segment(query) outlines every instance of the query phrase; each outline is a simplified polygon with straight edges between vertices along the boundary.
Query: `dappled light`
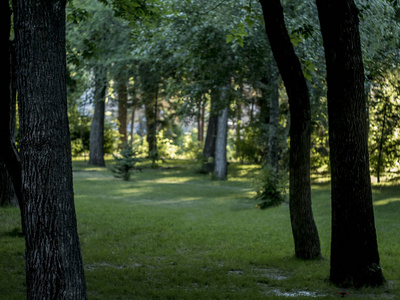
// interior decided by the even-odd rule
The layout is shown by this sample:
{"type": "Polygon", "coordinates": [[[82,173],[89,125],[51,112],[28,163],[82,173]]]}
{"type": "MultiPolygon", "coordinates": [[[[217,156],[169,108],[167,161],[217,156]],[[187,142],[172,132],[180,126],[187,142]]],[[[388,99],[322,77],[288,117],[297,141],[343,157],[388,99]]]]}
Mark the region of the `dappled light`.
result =
{"type": "Polygon", "coordinates": [[[374,201],[374,205],[376,206],[380,206],[387,205],[393,203],[400,202],[400,198],[390,198],[388,199],[381,199],[383,200],[374,201]]]}

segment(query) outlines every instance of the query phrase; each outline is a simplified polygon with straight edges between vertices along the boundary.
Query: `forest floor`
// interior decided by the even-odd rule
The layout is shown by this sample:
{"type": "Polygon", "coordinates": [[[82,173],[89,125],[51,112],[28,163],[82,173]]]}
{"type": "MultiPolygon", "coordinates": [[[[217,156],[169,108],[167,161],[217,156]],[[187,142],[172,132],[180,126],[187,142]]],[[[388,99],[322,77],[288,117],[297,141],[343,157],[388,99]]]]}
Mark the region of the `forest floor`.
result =
{"type": "MultiPolygon", "coordinates": [[[[374,203],[377,233],[382,267],[388,284],[379,288],[367,288],[356,290],[338,288],[328,283],[330,246],[330,181],[315,177],[312,189],[314,216],[320,235],[323,260],[303,261],[295,259],[289,216],[289,208],[287,204],[263,210],[256,209],[252,183],[258,172],[257,165],[230,164],[228,181],[214,181],[207,175],[199,174],[193,162],[185,161],[168,161],[156,169],[144,168],[142,172],[136,172],[128,182],[116,179],[108,169],[88,166],[86,162],[74,161],[74,187],[78,226],[89,299],[283,299],[287,298],[306,299],[337,299],[343,297],[337,293],[345,292],[345,299],[400,299],[400,221],[400,183],[395,181],[374,185],[374,203]]],[[[0,208],[0,299],[25,299],[24,250],[24,240],[19,235],[19,211],[14,208],[0,208]]]]}

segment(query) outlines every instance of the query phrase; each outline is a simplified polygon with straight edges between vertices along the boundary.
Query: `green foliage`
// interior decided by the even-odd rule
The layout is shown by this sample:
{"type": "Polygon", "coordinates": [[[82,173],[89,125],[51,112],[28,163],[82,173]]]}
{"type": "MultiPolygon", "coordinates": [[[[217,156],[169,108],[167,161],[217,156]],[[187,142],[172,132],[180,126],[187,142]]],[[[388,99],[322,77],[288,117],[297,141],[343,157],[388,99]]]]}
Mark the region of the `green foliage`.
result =
{"type": "Polygon", "coordinates": [[[197,160],[198,161],[201,159],[202,155],[203,148],[203,144],[197,140],[197,129],[193,129],[190,133],[184,134],[179,148],[177,152],[180,158],[185,159],[197,160]]]}
{"type": "Polygon", "coordinates": [[[254,126],[246,126],[243,131],[242,138],[238,139],[235,139],[234,143],[235,149],[235,153],[234,157],[238,160],[256,163],[260,162],[262,158],[262,150],[258,142],[259,142],[261,133],[260,129],[254,126]]]}
{"type": "Polygon", "coordinates": [[[371,92],[371,97],[369,102],[370,118],[370,136],[369,140],[370,160],[370,165],[373,171],[373,174],[380,178],[380,174],[391,169],[397,169],[400,165],[400,117],[399,113],[400,107],[400,100],[399,96],[400,86],[397,75],[397,71],[382,78],[373,85],[371,92]]]}
{"type": "Polygon", "coordinates": [[[260,209],[265,209],[270,207],[279,205],[284,202],[287,193],[288,187],[288,177],[287,172],[280,171],[278,173],[269,166],[264,164],[261,169],[259,174],[255,181],[256,193],[255,200],[263,201],[255,206],[260,209]]]}
{"type": "MultiPolygon", "coordinates": [[[[69,114],[69,119],[70,135],[72,155],[74,157],[76,157],[83,154],[88,153],[89,149],[90,139],[90,127],[91,121],[88,117],[82,116],[73,115],[69,114]]],[[[105,122],[104,135],[104,153],[109,154],[113,153],[117,146],[119,136],[114,123],[109,121],[105,122]]]]}
{"type": "Polygon", "coordinates": [[[111,166],[111,170],[116,178],[120,178],[125,181],[129,181],[131,174],[132,170],[142,170],[135,165],[142,160],[136,156],[136,151],[133,149],[131,144],[124,144],[120,151],[118,155],[113,155],[114,160],[115,164],[111,166]]]}

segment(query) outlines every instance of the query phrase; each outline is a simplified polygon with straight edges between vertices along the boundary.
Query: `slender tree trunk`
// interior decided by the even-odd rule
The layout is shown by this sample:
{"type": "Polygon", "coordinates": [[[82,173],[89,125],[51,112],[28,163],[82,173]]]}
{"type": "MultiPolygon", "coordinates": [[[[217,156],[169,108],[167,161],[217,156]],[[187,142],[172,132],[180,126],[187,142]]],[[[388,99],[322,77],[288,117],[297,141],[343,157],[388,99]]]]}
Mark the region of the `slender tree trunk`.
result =
{"type": "Polygon", "coordinates": [[[95,105],[93,118],[90,131],[90,142],[89,165],[104,167],[105,166],[104,155],[104,131],[105,109],[105,103],[106,83],[104,78],[99,69],[95,73],[95,84],[94,101],[94,105],[95,105]]]}
{"type": "Polygon", "coordinates": [[[127,118],[128,96],[127,87],[126,83],[123,78],[119,78],[118,83],[117,91],[118,95],[118,116],[119,126],[118,128],[122,144],[122,145],[127,143],[127,118]]]}
{"type": "Polygon", "coordinates": [[[202,142],[204,141],[204,137],[205,119],[205,108],[206,102],[203,100],[201,104],[201,115],[200,119],[201,123],[200,130],[199,141],[202,142]]]}
{"type": "MultiPolygon", "coordinates": [[[[214,177],[219,180],[225,180],[227,177],[227,147],[228,115],[228,106],[219,111],[215,144],[215,158],[214,173],[214,177]]],[[[230,92],[230,77],[228,82],[222,89],[220,93],[220,100],[228,105],[230,92]]]]}
{"type": "Polygon", "coordinates": [[[215,144],[215,160],[214,173],[214,177],[219,180],[225,180],[227,176],[227,130],[228,112],[228,108],[225,108],[220,111],[218,118],[217,134],[215,144]]]}
{"type": "Polygon", "coordinates": [[[275,66],[270,68],[271,79],[270,86],[271,90],[270,99],[270,106],[269,113],[270,111],[269,124],[269,132],[267,164],[274,172],[277,177],[278,171],[279,162],[278,149],[278,143],[279,109],[279,99],[278,78],[278,74],[275,70],[275,66]]]}
{"type": "Polygon", "coordinates": [[[22,178],[21,169],[20,157],[15,145],[15,123],[16,103],[15,80],[15,53],[14,45],[9,41],[11,25],[11,10],[8,1],[3,1],[1,8],[1,34],[0,38],[4,46],[2,58],[3,74],[2,79],[0,82],[3,93],[3,99],[0,103],[0,145],[3,145],[0,149],[0,167],[1,184],[0,182],[1,195],[0,199],[1,205],[10,205],[14,206],[19,205],[21,213],[21,222],[22,234],[25,229],[24,208],[21,187],[22,178]]]}
{"type": "Polygon", "coordinates": [[[133,144],[134,138],[134,133],[135,135],[134,131],[135,117],[135,110],[136,110],[134,106],[132,108],[131,114],[131,118],[130,135],[130,139],[133,144]]]}
{"type": "Polygon", "coordinates": [[[258,124],[259,122],[259,127],[264,138],[263,138],[261,146],[262,151],[261,162],[263,165],[267,165],[269,162],[270,150],[270,138],[269,133],[270,121],[271,91],[271,87],[270,78],[265,77],[261,79],[262,86],[261,84],[261,97],[259,100],[259,117],[258,124]]]}
{"type": "Polygon", "coordinates": [[[27,299],[86,299],[86,288],[77,230],[73,190],[70,139],[67,114],[65,38],[65,1],[52,0],[14,0],[17,70],[18,98],[20,118],[20,140],[23,186],[23,196],[25,207],[26,231],[25,236],[26,246],[25,261],[27,299]]]}
{"type": "Polygon", "coordinates": [[[202,100],[200,99],[198,107],[197,119],[198,131],[198,141],[201,142],[203,141],[204,133],[204,104],[202,100]]]}
{"type": "Polygon", "coordinates": [[[217,133],[218,123],[218,115],[214,112],[215,92],[212,92],[211,97],[211,106],[209,118],[206,137],[203,150],[203,158],[204,160],[202,168],[202,172],[207,173],[214,171],[215,157],[215,145],[217,133]]]}
{"type": "Polygon", "coordinates": [[[379,265],[379,256],[375,229],[369,167],[367,114],[364,87],[364,73],[358,23],[358,11],[353,1],[317,0],[317,4],[324,45],[327,70],[329,134],[332,192],[332,231],[330,280],[337,285],[363,286],[368,285],[377,286],[385,281],[379,265]]]}
{"type": "Polygon", "coordinates": [[[149,158],[153,160],[154,164],[158,157],[157,146],[157,91],[157,85],[152,87],[152,89],[145,92],[146,101],[145,106],[145,111],[147,131],[147,140],[149,147],[148,152],[149,150],[149,158]]]}
{"type": "Polygon", "coordinates": [[[311,204],[310,163],[310,122],[311,114],[308,88],[301,67],[300,62],[295,53],[285,26],[283,13],[283,9],[279,0],[260,0],[263,11],[266,31],[275,60],[285,85],[289,100],[291,121],[290,119],[290,160],[289,164],[290,176],[290,185],[289,189],[291,222],[295,246],[295,253],[297,258],[306,259],[313,259],[321,256],[320,245],[318,233],[313,216],[311,204]]]}
{"type": "Polygon", "coordinates": [[[386,111],[387,108],[386,103],[384,104],[383,119],[382,125],[381,136],[379,142],[378,158],[377,167],[377,181],[379,184],[380,180],[380,173],[382,165],[382,156],[384,140],[385,133],[386,119],[387,116],[386,111]]]}
{"type": "Polygon", "coordinates": [[[1,28],[0,37],[3,45],[2,60],[3,71],[0,83],[1,85],[1,89],[4,94],[0,103],[0,139],[2,147],[0,149],[0,206],[7,206],[9,205],[16,206],[18,202],[14,201],[15,195],[13,184],[11,176],[7,170],[6,163],[9,153],[10,148],[6,146],[11,142],[11,133],[10,129],[11,117],[11,69],[10,43],[9,38],[11,26],[11,13],[8,1],[3,1],[0,11],[1,21],[1,28]]]}
{"type": "Polygon", "coordinates": [[[18,201],[16,197],[16,194],[14,190],[14,186],[11,177],[8,172],[5,163],[2,161],[0,161],[0,206],[4,207],[7,206],[14,206],[14,207],[18,206],[18,201]]]}

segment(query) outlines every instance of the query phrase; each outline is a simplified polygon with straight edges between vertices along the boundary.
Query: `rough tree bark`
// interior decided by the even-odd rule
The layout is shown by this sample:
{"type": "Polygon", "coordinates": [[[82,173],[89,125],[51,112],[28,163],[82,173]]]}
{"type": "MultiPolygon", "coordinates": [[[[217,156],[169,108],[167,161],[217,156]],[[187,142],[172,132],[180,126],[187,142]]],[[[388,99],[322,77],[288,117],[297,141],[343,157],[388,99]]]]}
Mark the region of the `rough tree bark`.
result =
{"type": "Polygon", "coordinates": [[[67,114],[65,36],[65,1],[52,0],[15,0],[14,4],[17,63],[17,82],[20,119],[20,142],[23,186],[22,190],[25,207],[26,231],[25,236],[26,248],[25,257],[27,299],[86,299],[86,287],[78,237],[73,195],[70,139],[67,114]]]}
{"type": "Polygon", "coordinates": [[[296,55],[285,25],[283,11],[283,9],[279,0],[260,0],[263,11],[266,31],[275,60],[285,85],[289,100],[290,110],[290,160],[289,164],[290,174],[290,184],[289,188],[290,206],[290,214],[295,247],[295,253],[297,258],[304,259],[310,259],[319,258],[321,255],[319,238],[312,211],[311,202],[310,169],[310,122],[311,114],[308,88],[302,71],[299,59],[296,55]]]}
{"type": "Polygon", "coordinates": [[[364,73],[358,23],[358,11],[353,0],[338,1],[334,0],[317,0],[317,4],[324,45],[327,70],[329,133],[331,173],[332,189],[331,193],[332,201],[332,230],[330,279],[334,284],[360,287],[366,285],[375,286],[383,283],[384,279],[379,263],[379,256],[375,229],[369,168],[367,111],[364,89],[364,73]]]}
{"type": "Polygon", "coordinates": [[[90,141],[89,148],[90,146],[89,161],[89,165],[104,167],[105,166],[104,153],[104,131],[105,109],[105,104],[106,82],[103,75],[102,76],[102,71],[96,68],[95,73],[94,101],[94,112],[93,119],[91,124],[90,133],[90,141]]]}

